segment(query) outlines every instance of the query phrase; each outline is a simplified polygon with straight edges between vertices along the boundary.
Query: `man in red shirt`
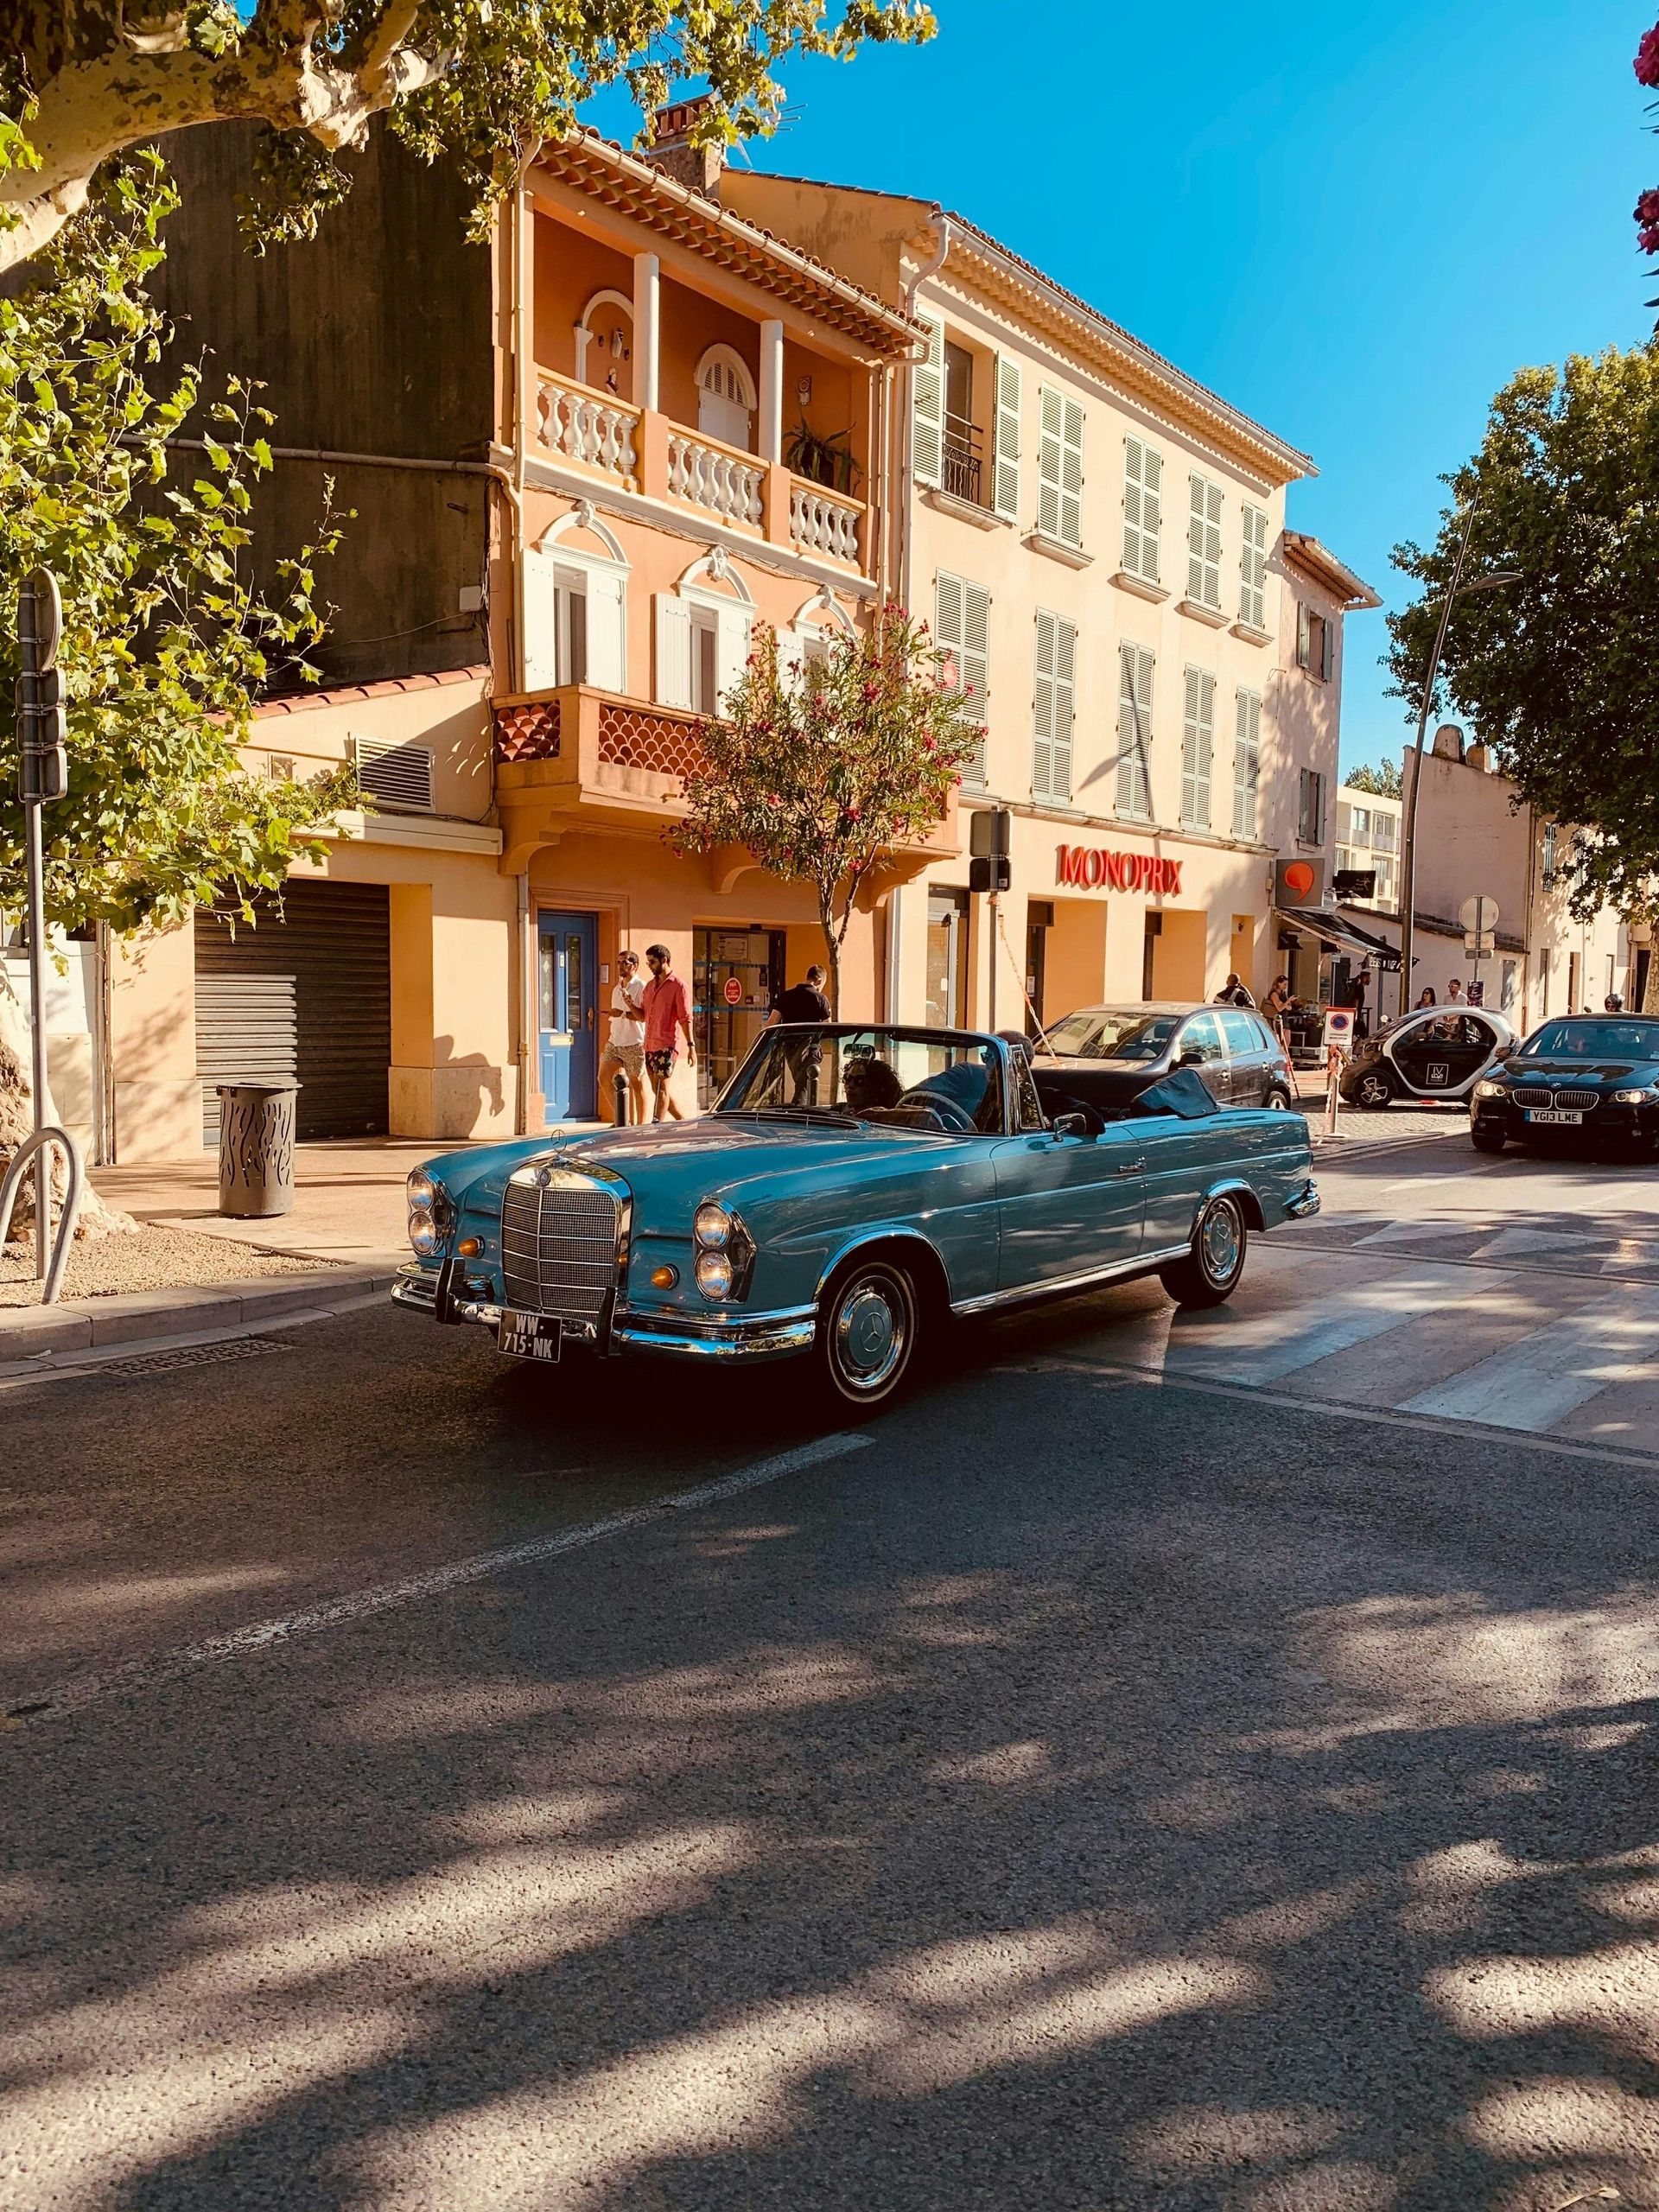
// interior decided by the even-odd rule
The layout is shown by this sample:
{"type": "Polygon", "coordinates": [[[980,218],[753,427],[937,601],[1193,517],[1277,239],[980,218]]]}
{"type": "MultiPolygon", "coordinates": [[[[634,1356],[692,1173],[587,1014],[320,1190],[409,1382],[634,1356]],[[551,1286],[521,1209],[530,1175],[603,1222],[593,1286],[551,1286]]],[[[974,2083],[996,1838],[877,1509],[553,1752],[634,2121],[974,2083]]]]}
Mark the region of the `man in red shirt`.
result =
{"type": "Polygon", "coordinates": [[[671,971],[671,953],[664,944],[648,946],[645,957],[652,976],[644,992],[645,1065],[654,1091],[654,1121],[661,1122],[666,1114],[675,1119],[683,1118],[680,1108],[669,1095],[669,1086],[677,1055],[677,1033],[683,1030],[686,1039],[688,1066],[695,1068],[696,1058],[690,1010],[683,982],[671,971]]]}

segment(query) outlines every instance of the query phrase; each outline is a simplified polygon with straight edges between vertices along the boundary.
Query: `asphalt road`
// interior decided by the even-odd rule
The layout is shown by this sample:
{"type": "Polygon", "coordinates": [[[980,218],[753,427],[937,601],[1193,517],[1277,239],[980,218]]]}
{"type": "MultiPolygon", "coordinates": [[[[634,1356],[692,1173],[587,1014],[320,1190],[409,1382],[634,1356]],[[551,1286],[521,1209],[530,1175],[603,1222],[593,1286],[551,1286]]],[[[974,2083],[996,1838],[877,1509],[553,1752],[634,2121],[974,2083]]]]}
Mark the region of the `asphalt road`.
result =
{"type": "Polygon", "coordinates": [[[625,1367],[588,1382],[501,1367],[483,1338],[378,1311],[267,1352],[173,1371],[60,1382],[6,1399],[0,1774],[0,2203],[8,2211],[653,2212],[1042,2208],[1042,2212],[1551,2212],[1584,2190],[1659,2207],[1659,1827],[1651,1745],[1659,1687],[1657,1466],[1465,1426],[1325,1412],[1282,1391],[1124,1375],[1116,1353],[1159,1300],[1142,1286],[964,1333],[929,1387],[850,1438],[811,1428],[785,1371],[739,1382],[625,1367]]]}

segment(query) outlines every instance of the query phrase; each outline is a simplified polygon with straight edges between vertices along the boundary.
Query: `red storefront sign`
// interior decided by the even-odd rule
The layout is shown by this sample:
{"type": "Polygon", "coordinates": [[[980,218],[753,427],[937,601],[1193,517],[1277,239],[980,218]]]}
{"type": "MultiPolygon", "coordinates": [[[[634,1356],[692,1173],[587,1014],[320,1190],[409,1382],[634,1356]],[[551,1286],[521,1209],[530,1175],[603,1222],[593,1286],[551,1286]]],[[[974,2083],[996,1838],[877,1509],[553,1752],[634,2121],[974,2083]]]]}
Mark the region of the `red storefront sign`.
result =
{"type": "Polygon", "coordinates": [[[1082,887],[1141,891],[1158,895],[1179,893],[1181,862],[1147,854],[1118,852],[1103,849],[1074,847],[1062,844],[1057,849],[1057,881],[1082,887]]]}

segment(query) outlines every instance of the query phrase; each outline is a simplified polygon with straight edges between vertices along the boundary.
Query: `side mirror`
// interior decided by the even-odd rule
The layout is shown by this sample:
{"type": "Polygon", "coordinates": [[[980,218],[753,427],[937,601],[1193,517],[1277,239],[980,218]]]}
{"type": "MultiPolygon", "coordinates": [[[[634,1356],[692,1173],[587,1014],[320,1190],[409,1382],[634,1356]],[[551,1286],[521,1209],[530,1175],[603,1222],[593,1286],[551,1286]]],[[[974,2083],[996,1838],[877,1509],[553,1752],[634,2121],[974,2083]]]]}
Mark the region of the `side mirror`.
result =
{"type": "Polygon", "coordinates": [[[1205,1056],[1200,1049],[1192,1048],[1181,1053],[1176,1064],[1178,1067],[1192,1066],[1203,1065],[1205,1056]]]}
{"type": "Polygon", "coordinates": [[[1502,1044],[1497,1047],[1494,1056],[1496,1059],[1503,1060],[1510,1057],[1516,1049],[1515,1045],[1511,1042],[1502,1044]]]}
{"type": "Polygon", "coordinates": [[[1057,1117],[1052,1124],[1052,1133],[1058,1138],[1070,1137],[1082,1139],[1088,1135],[1088,1123],[1085,1116],[1080,1113],[1065,1113],[1057,1117]]]}

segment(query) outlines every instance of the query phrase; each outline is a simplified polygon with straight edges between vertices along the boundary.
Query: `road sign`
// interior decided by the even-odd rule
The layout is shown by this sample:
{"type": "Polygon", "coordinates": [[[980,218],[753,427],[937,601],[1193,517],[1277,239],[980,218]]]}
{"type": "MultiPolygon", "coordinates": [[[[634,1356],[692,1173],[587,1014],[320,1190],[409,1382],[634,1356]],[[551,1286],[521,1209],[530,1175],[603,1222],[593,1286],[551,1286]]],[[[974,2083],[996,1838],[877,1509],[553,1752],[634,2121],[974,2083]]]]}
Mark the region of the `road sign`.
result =
{"type": "Polygon", "coordinates": [[[1465,931],[1472,934],[1488,935],[1495,930],[1499,916],[1499,908],[1495,899],[1484,895],[1474,895],[1464,900],[1459,909],[1459,920],[1465,931]]]}
{"type": "Polygon", "coordinates": [[[1326,1049],[1335,1048],[1345,1052],[1351,1050],[1354,1039],[1357,1012],[1351,1008],[1328,1007],[1325,1013],[1322,1042],[1326,1049]]]}
{"type": "Polygon", "coordinates": [[[1493,957],[1495,950],[1495,938],[1491,934],[1478,932],[1471,929],[1465,931],[1464,942],[1466,954],[1477,960],[1493,957]]]}
{"type": "Polygon", "coordinates": [[[741,980],[734,975],[726,978],[723,987],[723,994],[727,1003],[734,1006],[741,1002],[743,995],[743,988],[741,980]]]}

